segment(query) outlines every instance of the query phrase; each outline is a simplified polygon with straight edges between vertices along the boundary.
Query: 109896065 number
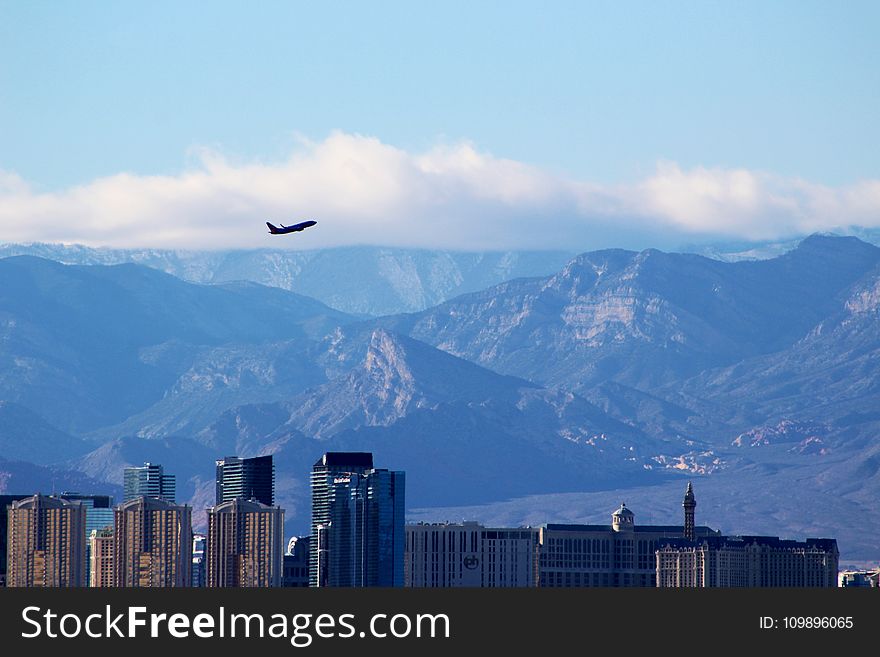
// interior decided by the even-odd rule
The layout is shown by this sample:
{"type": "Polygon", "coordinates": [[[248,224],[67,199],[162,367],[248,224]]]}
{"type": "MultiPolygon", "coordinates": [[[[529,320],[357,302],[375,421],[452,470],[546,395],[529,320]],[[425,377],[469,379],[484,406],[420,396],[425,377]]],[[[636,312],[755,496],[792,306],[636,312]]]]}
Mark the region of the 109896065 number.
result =
{"type": "Polygon", "coordinates": [[[782,618],[782,624],[785,629],[851,629],[853,626],[853,616],[842,616],[838,617],[832,616],[787,616],[782,618]]]}

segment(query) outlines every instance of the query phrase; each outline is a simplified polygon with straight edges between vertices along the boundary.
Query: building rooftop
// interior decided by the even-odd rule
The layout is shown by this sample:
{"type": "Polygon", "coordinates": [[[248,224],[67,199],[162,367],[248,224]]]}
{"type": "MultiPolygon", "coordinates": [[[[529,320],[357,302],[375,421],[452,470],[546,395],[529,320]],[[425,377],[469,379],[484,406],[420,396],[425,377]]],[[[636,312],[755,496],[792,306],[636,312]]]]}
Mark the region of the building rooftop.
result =
{"type": "MultiPolygon", "coordinates": [[[[611,532],[612,528],[610,524],[605,525],[585,524],[546,524],[545,527],[549,530],[559,531],[604,532],[611,532]]],[[[634,531],[642,533],[676,533],[683,534],[685,528],[680,525],[635,525],[634,531]]],[[[706,526],[698,526],[694,528],[697,533],[709,535],[718,535],[718,531],[706,526]]]]}
{"type": "Polygon", "coordinates": [[[685,539],[671,538],[664,544],[674,548],[684,548],[704,546],[715,549],[726,547],[742,547],[754,545],[779,549],[808,548],[814,548],[825,551],[837,550],[837,539],[825,538],[808,538],[802,541],[769,536],[745,536],[709,536],[699,538],[693,541],[685,539]]]}
{"type": "Polygon", "coordinates": [[[142,504],[148,509],[155,510],[172,510],[185,508],[189,505],[179,505],[172,503],[160,498],[154,497],[139,496],[117,506],[116,508],[124,511],[142,504]]]}
{"type": "Polygon", "coordinates": [[[65,499],[39,494],[38,494],[12,502],[11,507],[14,509],[31,509],[39,506],[45,508],[64,508],[82,505],[79,501],[69,501],[65,499]]]}
{"type": "Polygon", "coordinates": [[[276,510],[278,507],[266,505],[255,499],[234,498],[215,506],[210,510],[214,513],[227,513],[236,511],[241,512],[263,512],[276,510]]]}
{"type": "Polygon", "coordinates": [[[373,455],[369,452],[326,452],[315,464],[315,466],[327,466],[331,467],[338,466],[351,466],[367,468],[373,468],[373,455]]]}

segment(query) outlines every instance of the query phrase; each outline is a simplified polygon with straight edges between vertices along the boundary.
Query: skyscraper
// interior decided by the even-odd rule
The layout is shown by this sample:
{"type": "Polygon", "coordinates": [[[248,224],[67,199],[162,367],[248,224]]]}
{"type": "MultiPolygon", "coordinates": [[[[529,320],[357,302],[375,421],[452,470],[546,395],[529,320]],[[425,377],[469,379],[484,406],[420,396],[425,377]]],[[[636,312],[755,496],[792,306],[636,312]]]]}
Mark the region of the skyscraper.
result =
{"type": "Polygon", "coordinates": [[[124,503],[133,500],[141,496],[162,499],[174,505],[176,497],[176,483],[174,475],[166,475],[162,465],[146,462],[144,466],[124,468],[124,503]]]}
{"type": "Polygon", "coordinates": [[[385,469],[368,470],[361,478],[358,505],[358,514],[364,513],[365,519],[365,549],[362,548],[355,562],[355,585],[389,587],[402,587],[404,582],[404,556],[406,540],[405,529],[405,473],[401,471],[392,471],[385,469]]]}
{"type": "Polygon", "coordinates": [[[242,458],[235,456],[230,456],[216,461],[216,505],[236,498],[254,499],[270,507],[274,505],[274,494],[275,476],[273,459],[272,455],[250,458],[242,458]]]}
{"type": "Polygon", "coordinates": [[[283,556],[283,510],[278,507],[271,507],[256,501],[236,498],[215,506],[208,511],[208,530],[206,548],[206,587],[281,587],[283,556]]]}
{"type": "Polygon", "coordinates": [[[16,495],[0,495],[0,587],[6,586],[7,558],[8,507],[15,501],[22,500],[31,496],[23,493],[16,495]]]}
{"type": "Polygon", "coordinates": [[[114,575],[115,585],[122,587],[187,587],[191,583],[192,547],[191,509],[188,505],[178,506],[159,498],[142,496],[115,507],[114,545],[115,561],[114,575]]]}
{"type": "Polygon", "coordinates": [[[312,501],[311,550],[309,557],[309,578],[310,586],[326,586],[328,577],[326,560],[327,554],[327,532],[330,521],[331,505],[335,499],[334,480],[355,473],[362,473],[373,467],[372,454],[363,452],[327,452],[314,464],[311,476],[312,501]]]}
{"type": "Polygon", "coordinates": [[[86,564],[85,559],[85,507],[80,503],[37,494],[31,497],[13,502],[8,511],[8,560],[7,587],[79,587],[85,585],[86,564]]]}
{"type": "Polygon", "coordinates": [[[313,553],[310,571],[311,586],[403,586],[405,473],[372,468],[372,455],[367,453],[327,453],[314,466],[312,476],[313,508],[313,553]]]}

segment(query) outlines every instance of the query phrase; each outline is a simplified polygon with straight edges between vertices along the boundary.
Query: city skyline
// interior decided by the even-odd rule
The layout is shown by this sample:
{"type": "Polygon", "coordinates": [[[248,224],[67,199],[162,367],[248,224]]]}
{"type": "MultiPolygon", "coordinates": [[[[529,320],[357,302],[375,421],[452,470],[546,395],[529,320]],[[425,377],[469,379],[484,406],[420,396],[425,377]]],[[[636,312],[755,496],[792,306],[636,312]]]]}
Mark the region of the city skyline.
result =
{"type": "Polygon", "coordinates": [[[545,524],[515,528],[487,527],[473,521],[459,523],[405,523],[403,516],[404,473],[373,468],[370,453],[325,453],[313,467],[313,521],[316,549],[311,551],[312,537],[293,537],[282,555],[284,510],[238,496],[209,508],[207,536],[192,534],[191,507],[175,505],[159,497],[140,496],[115,506],[112,526],[87,528],[86,509],[110,501],[102,497],[68,493],[69,498],[38,495],[12,501],[9,507],[9,587],[91,586],[96,587],[277,587],[281,586],[412,587],[796,587],[875,586],[875,573],[840,570],[837,542],[834,538],[781,539],[775,536],[730,536],[695,522],[696,497],[690,481],[684,492],[682,524],[672,526],[635,524],[635,514],[623,503],[611,514],[611,525],[545,524]],[[309,561],[314,565],[312,581],[307,578],[309,561]]]}
{"type": "MultiPolygon", "coordinates": [[[[351,497],[352,505],[344,514],[349,514],[352,522],[363,523],[366,516],[358,505],[374,496],[371,487],[361,489],[358,476],[367,482],[368,475],[401,474],[373,468],[372,453],[328,453],[316,462],[312,475],[312,486],[325,475],[315,478],[317,471],[326,468],[334,482],[325,492],[317,491],[318,498],[313,497],[312,527],[316,545],[321,544],[315,528],[323,523],[328,525],[330,516],[316,511],[315,500],[324,496],[330,501],[339,493],[329,492],[336,487],[335,480],[339,478],[340,490],[345,489],[344,498],[351,497]],[[351,480],[352,473],[359,475],[351,480]]],[[[275,470],[272,455],[247,458],[229,456],[215,460],[217,476],[215,487],[218,493],[222,490],[221,478],[226,475],[224,466],[232,466],[232,481],[235,485],[228,490],[229,497],[226,501],[218,498],[212,508],[206,508],[209,514],[215,509],[234,500],[256,502],[251,494],[246,494],[240,483],[249,476],[254,478],[254,485],[262,488],[265,495],[274,499],[275,470]]],[[[161,464],[148,461],[142,466],[128,466],[124,468],[126,486],[122,500],[116,508],[140,499],[149,498],[171,503],[165,497],[170,490],[173,497],[175,474],[166,472],[161,464]],[[144,492],[134,495],[138,486],[144,487],[144,492]]],[[[85,532],[85,558],[88,565],[90,549],[89,534],[113,522],[112,496],[106,495],[83,494],[75,491],[49,495],[46,499],[81,503],[86,511],[85,532]]],[[[694,514],[696,506],[691,483],[689,480],[683,504],[685,521],[681,529],[682,538],[688,539],[694,528],[694,514]]],[[[32,497],[36,492],[0,496],[11,502],[32,497]]],[[[577,525],[567,525],[545,520],[536,525],[560,528],[577,525]]],[[[406,526],[425,525],[423,520],[405,520],[406,526]]],[[[474,516],[464,524],[484,522],[478,516],[474,516]]],[[[628,515],[629,511],[624,502],[618,512],[628,515]]],[[[278,532],[277,540],[283,543],[285,539],[283,532],[278,532]]],[[[402,502],[398,501],[401,507],[394,512],[403,517],[402,502]]],[[[192,532],[200,528],[191,521],[192,532]]],[[[746,531],[732,536],[751,535],[746,531]]],[[[279,508],[283,519],[285,509],[279,508]]],[[[394,576],[401,581],[403,576],[394,576]]],[[[751,534],[760,538],[764,535],[751,534]]],[[[785,538],[790,541],[799,539],[785,538]]],[[[88,570],[85,576],[88,582],[88,570]]],[[[284,478],[288,473],[282,472],[284,478]]]]}

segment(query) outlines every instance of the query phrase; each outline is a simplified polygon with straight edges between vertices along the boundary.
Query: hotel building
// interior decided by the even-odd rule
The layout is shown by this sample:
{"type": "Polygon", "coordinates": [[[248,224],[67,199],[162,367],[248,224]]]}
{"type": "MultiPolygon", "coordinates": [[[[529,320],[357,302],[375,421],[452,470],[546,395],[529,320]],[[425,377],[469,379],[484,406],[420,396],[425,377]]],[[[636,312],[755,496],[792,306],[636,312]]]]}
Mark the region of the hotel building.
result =
{"type": "Polygon", "coordinates": [[[7,575],[6,586],[11,587],[80,587],[86,585],[85,508],[81,503],[38,494],[30,497],[12,502],[8,510],[7,531],[7,575]]]}
{"type": "Polygon", "coordinates": [[[536,561],[539,536],[538,528],[486,528],[474,521],[458,524],[443,523],[407,525],[404,567],[404,582],[407,587],[531,587],[536,585],[537,579],[536,561]]]}
{"type": "Polygon", "coordinates": [[[235,498],[254,499],[269,507],[274,506],[275,471],[272,454],[258,457],[246,458],[231,456],[216,461],[216,478],[215,503],[219,505],[235,498]]]}
{"type": "Polygon", "coordinates": [[[658,550],[656,559],[657,587],[837,587],[839,555],[836,539],[809,538],[804,541],[787,540],[764,536],[715,536],[690,541],[686,539],[664,541],[658,550]]]}
{"type": "Polygon", "coordinates": [[[214,507],[208,510],[208,528],[206,546],[206,587],[280,587],[282,582],[284,512],[281,508],[269,506],[254,500],[235,498],[214,507]]]}
{"type": "Polygon", "coordinates": [[[114,543],[114,584],[121,587],[189,587],[191,582],[192,548],[191,507],[187,505],[179,506],[159,498],[142,496],[117,506],[115,510],[114,543]]]}

